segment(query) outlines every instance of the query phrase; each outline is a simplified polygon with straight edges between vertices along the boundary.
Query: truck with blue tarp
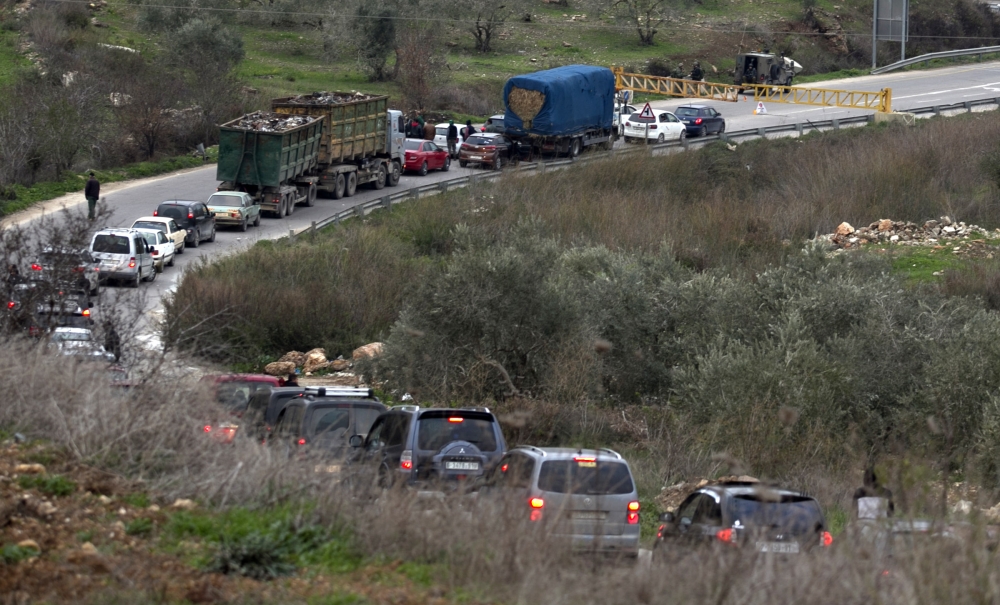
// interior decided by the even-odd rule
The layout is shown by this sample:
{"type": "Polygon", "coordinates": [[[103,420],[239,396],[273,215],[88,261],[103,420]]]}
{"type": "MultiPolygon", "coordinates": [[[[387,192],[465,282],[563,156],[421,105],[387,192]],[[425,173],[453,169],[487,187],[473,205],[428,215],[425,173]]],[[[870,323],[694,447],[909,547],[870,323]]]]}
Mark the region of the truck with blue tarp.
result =
{"type": "Polygon", "coordinates": [[[556,153],[575,157],[587,146],[598,145],[610,148],[615,134],[613,119],[615,100],[615,76],[609,68],[581,65],[571,65],[510,78],[505,85],[503,94],[505,107],[504,123],[506,136],[530,147],[533,153],[556,153]]]}

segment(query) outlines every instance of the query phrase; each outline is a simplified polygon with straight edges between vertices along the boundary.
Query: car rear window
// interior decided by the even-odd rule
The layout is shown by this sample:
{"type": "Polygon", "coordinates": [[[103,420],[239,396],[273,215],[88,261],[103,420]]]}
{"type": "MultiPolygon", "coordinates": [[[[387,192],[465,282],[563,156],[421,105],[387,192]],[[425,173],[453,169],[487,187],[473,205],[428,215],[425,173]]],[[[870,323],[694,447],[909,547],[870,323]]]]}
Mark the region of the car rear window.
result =
{"type": "Polygon", "coordinates": [[[419,150],[422,141],[417,141],[405,140],[405,150],[411,151],[415,151],[419,150]]]}
{"type": "Polygon", "coordinates": [[[166,233],[167,229],[166,225],[160,222],[144,221],[136,221],[132,227],[138,229],[154,229],[166,233]]]}
{"type": "Polygon", "coordinates": [[[657,117],[649,117],[649,118],[641,116],[641,112],[634,112],[629,118],[629,120],[639,122],[647,122],[651,123],[656,121],[657,117]]]}
{"type": "Polygon", "coordinates": [[[106,234],[98,234],[95,237],[92,247],[93,251],[101,253],[130,254],[129,238],[125,236],[106,234]]]}
{"type": "Polygon", "coordinates": [[[696,117],[699,113],[697,109],[693,108],[689,108],[679,107],[675,113],[679,117],[696,117]]]}
{"type": "Polygon", "coordinates": [[[601,461],[588,458],[583,460],[555,460],[543,462],[538,479],[538,486],[540,490],[558,493],[565,493],[595,495],[618,495],[631,493],[634,488],[632,479],[628,466],[621,462],[601,461]]]}
{"type": "Polygon", "coordinates": [[[473,135],[466,139],[466,142],[472,145],[496,145],[496,139],[492,137],[478,136],[473,135]]]}
{"type": "Polygon", "coordinates": [[[307,429],[306,434],[311,437],[319,435],[332,435],[342,430],[345,434],[350,427],[350,408],[346,407],[326,407],[311,410],[309,418],[307,420],[307,429]]]}
{"type": "Polygon", "coordinates": [[[437,451],[447,444],[457,441],[468,441],[484,452],[495,452],[498,447],[494,427],[494,421],[491,416],[484,414],[473,414],[443,411],[439,413],[424,414],[419,418],[417,449],[437,451]]]}
{"type": "Polygon", "coordinates": [[[213,206],[220,206],[239,207],[242,205],[240,196],[230,195],[226,195],[214,194],[208,200],[208,205],[213,206]]]}
{"type": "Polygon", "coordinates": [[[819,505],[813,498],[806,496],[783,495],[780,500],[768,499],[761,495],[748,494],[735,496],[731,499],[729,504],[731,517],[745,526],[757,526],[776,527],[795,533],[804,533],[822,528],[824,523],[819,505]]]}
{"type": "Polygon", "coordinates": [[[157,212],[159,216],[164,216],[183,221],[187,218],[187,213],[186,208],[170,205],[164,205],[159,207],[157,212]]]}
{"type": "Polygon", "coordinates": [[[446,126],[438,126],[435,131],[437,136],[438,135],[443,136],[447,136],[448,127],[446,126]]]}

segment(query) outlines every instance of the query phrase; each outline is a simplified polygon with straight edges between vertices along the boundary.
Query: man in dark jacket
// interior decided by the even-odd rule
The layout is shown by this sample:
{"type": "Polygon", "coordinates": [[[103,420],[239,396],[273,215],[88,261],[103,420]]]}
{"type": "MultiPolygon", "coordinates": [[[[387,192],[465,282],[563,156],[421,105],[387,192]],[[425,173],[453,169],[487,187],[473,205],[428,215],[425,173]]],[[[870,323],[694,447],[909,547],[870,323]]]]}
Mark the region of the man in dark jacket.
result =
{"type": "Polygon", "coordinates": [[[873,466],[868,466],[864,473],[862,486],[856,490],[853,496],[855,514],[859,518],[871,518],[871,514],[879,511],[886,516],[894,516],[894,504],[892,492],[881,484],[876,474],[873,466]],[[867,501],[874,498],[880,502],[871,503],[871,506],[863,506],[861,501],[867,501]]]}
{"type": "Polygon", "coordinates": [[[701,62],[695,61],[694,66],[690,75],[690,80],[701,81],[704,79],[704,73],[699,63],[701,62]]]}
{"type": "Polygon", "coordinates": [[[458,130],[453,120],[450,120],[446,135],[449,156],[452,158],[456,158],[458,153],[457,149],[458,145],[458,130]]]}
{"type": "Polygon", "coordinates": [[[463,135],[463,139],[466,140],[473,134],[476,133],[470,118],[467,122],[463,135]]]}
{"type": "Polygon", "coordinates": [[[90,177],[85,186],[85,195],[88,205],[88,220],[95,220],[95,212],[100,192],[100,186],[95,176],[95,173],[91,171],[89,174],[90,177]]]}

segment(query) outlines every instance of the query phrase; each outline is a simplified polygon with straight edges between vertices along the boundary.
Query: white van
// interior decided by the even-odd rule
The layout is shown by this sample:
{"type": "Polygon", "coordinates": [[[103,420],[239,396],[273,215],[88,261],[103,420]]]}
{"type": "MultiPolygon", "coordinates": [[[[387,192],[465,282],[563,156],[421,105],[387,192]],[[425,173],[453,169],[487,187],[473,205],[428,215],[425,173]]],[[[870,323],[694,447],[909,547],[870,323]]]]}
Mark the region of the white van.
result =
{"type": "Polygon", "coordinates": [[[114,280],[122,281],[132,287],[138,287],[139,282],[143,280],[151,282],[156,278],[152,253],[142,233],[134,229],[117,228],[99,230],[93,237],[90,247],[91,254],[99,263],[98,269],[101,281],[114,280]]]}

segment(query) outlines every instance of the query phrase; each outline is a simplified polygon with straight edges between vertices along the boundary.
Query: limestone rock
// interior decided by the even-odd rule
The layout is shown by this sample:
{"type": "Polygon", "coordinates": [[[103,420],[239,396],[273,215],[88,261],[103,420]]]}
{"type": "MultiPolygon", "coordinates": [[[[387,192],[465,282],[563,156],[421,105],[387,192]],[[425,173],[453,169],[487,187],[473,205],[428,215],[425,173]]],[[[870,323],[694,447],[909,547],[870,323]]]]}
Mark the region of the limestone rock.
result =
{"type": "Polygon", "coordinates": [[[31,539],[24,539],[17,543],[17,546],[24,549],[32,549],[40,553],[41,549],[37,542],[31,539]]]}
{"type": "Polygon", "coordinates": [[[302,366],[306,356],[304,353],[296,351],[290,351],[283,355],[277,362],[290,362],[296,367],[302,366]]]}
{"type": "Polygon", "coordinates": [[[14,472],[20,474],[34,474],[41,475],[47,473],[45,468],[42,464],[34,463],[29,464],[19,464],[14,467],[14,472]]]}
{"type": "Polygon", "coordinates": [[[836,229],[836,235],[845,236],[853,234],[855,230],[853,226],[846,222],[842,222],[836,229]]]}
{"type": "Polygon", "coordinates": [[[352,359],[357,360],[374,357],[381,355],[384,345],[380,342],[374,342],[355,349],[352,354],[352,359]]]}
{"type": "Polygon", "coordinates": [[[177,499],[171,506],[171,508],[179,510],[185,510],[189,511],[197,508],[197,503],[189,499],[177,499]]]}
{"type": "Polygon", "coordinates": [[[890,231],[893,227],[893,222],[888,219],[883,219],[878,222],[877,230],[881,232],[890,231]]]}
{"type": "Polygon", "coordinates": [[[296,364],[290,361],[278,361],[267,364],[264,369],[264,372],[269,375],[276,376],[287,376],[287,375],[295,372],[296,364]]]}
{"type": "Polygon", "coordinates": [[[304,357],[303,368],[304,372],[310,373],[328,367],[329,363],[326,357],[324,348],[316,348],[306,353],[304,357]]]}
{"type": "Polygon", "coordinates": [[[351,366],[351,362],[347,360],[341,358],[341,359],[334,360],[329,363],[329,368],[336,372],[342,372],[347,369],[351,366]]]}

